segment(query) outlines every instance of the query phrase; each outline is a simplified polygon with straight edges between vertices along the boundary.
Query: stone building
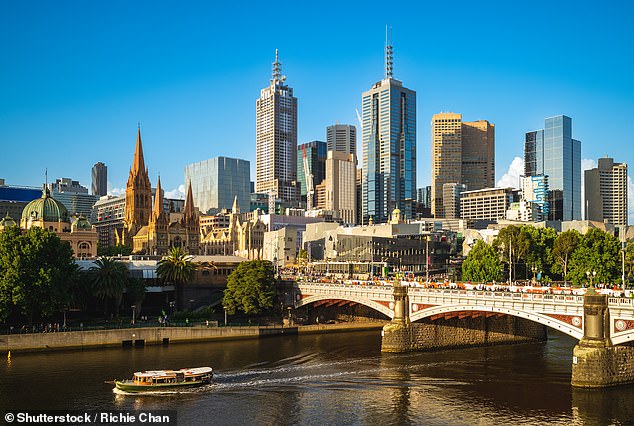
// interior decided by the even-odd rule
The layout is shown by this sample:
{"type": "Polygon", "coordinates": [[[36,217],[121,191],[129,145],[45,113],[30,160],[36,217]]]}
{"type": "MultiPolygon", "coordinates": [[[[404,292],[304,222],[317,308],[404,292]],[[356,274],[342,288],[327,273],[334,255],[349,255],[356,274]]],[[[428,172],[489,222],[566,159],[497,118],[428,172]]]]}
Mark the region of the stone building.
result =
{"type": "MultiPolygon", "coordinates": [[[[76,258],[97,257],[97,245],[98,237],[95,229],[84,216],[79,216],[71,219],[65,206],[59,201],[51,197],[49,189],[44,185],[41,198],[32,201],[26,205],[22,213],[22,217],[20,221],[20,227],[25,230],[35,226],[54,232],[63,241],[68,241],[76,258]]],[[[6,218],[2,220],[6,224],[13,221],[6,218]]]]}

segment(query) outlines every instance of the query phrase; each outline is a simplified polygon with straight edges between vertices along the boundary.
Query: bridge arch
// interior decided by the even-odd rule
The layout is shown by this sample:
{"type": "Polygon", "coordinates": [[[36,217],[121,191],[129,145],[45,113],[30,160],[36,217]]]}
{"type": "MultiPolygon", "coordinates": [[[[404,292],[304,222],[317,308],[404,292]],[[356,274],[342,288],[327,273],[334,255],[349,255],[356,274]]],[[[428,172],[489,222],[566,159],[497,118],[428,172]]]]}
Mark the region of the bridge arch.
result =
{"type": "Polygon", "coordinates": [[[578,328],[566,323],[543,314],[504,307],[477,305],[447,305],[443,306],[436,306],[420,310],[416,312],[410,313],[410,321],[412,322],[435,315],[440,314],[462,311],[480,311],[498,313],[509,315],[525,319],[542,324],[550,328],[557,330],[578,340],[581,340],[583,336],[583,329],[578,328]]]}
{"type": "Polygon", "coordinates": [[[380,312],[388,317],[393,320],[394,314],[393,310],[386,306],[375,301],[365,298],[357,297],[349,295],[334,296],[330,295],[312,295],[295,302],[294,308],[299,308],[323,300],[340,300],[358,303],[380,312]]]}

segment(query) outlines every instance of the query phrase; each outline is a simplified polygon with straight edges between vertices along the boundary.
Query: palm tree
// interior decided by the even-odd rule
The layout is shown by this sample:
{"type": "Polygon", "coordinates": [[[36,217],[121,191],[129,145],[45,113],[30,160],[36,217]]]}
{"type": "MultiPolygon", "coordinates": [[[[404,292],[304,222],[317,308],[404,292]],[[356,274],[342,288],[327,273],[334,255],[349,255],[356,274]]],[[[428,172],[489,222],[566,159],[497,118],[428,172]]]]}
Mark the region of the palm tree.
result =
{"type": "Polygon", "coordinates": [[[115,302],[117,316],[124,289],[127,283],[128,277],[128,272],[127,268],[123,263],[119,262],[112,257],[100,257],[90,269],[92,276],[91,282],[93,295],[99,299],[104,301],[104,314],[107,314],[107,303],[110,298],[115,302]]]}
{"type": "Polygon", "coordinates": [[[176,291],[176,306],[177,310],[182,310],[182,286],[191,280],[198,266],[195,262],[192,261],[192,256],[187,254],[179,247],[173,247],[168,252],[158,263],[157,272],[159,278],[165,282],[174,284],[176,291]]]}

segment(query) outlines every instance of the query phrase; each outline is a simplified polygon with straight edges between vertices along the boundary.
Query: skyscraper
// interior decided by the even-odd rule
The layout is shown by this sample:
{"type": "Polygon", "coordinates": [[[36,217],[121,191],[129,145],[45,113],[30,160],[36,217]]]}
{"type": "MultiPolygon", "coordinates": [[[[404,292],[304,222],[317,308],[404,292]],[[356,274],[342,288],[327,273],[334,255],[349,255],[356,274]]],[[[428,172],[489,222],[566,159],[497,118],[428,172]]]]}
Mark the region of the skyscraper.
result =
{"type": "Polygon", "coordinates": [[[495,187],[495,126],[486,120],[480,120],[472,122],[463,122],[461,114],[453,113],[439,113],[432,116],[432,211],[435,217],[441,218],[446,217],[442,201],[443,196],[442,189],[444,184],[452,183],[465,185],[467,191],[495,187]]]}
{"type": "Polygon", "coordinates": [[[309,174],[312,174],[313,180],[313,189],[325,179],[325,172],[327,153],[327,144],[322,141],[311,141],[298,146],[297,151],[297,180],[301,196],[306,198],[307,192],[306,174],[304,168],[304,155],[306,155],[306,160],[308,164],[309,174]]]}
{"type": "Polygon", "coordinates": [[[545,118],[545,129],[527,132],[525,136],[525,176],[531,176],[544,175],[548,177],[549,191],[548,189],[549,220],[581,220],[581,142],[572,138],[572,119],[564,115],[545,118]]]}
{"type": "Polygon", "coordinates": [[[375,224],[385,222],[389,219],[391,211],[398,207],[408,219],[413,217],[412,205],[416,198],[416,92],[403,86],[402,82],[393,78],[392,46],[387,42],[385,52],[386,56],[385,77],[362,95],[362,126],[363,212],[362,223],[367,223],[371,217],[375,224]]]}
{"type": "Polygon", "coordinates": [[[328,151],[328,157],[326,161],[325,198],[325,209],[337,212],[339,217],[347,224],[356,224],[357,205],[356,204],[356,155],[337,151],[328,151]]]}
{"type": "Polygon", "coordinates": [[[239,205],[248,207],[250,203],[250,161],[220,156],[185,166],[184,174],[185,184],[191,183],[194,204],[204,213],[208,213],[212,210],[231,209],[236,197],[239,205]]]}
{"type": "Polygon", "coordinates": [[[447,183],[460,183],[462,178],[462,118],[461,114],[453,113],[444,113],[434,114],[432,118],[431,128],[432,148],[432,166],[431,205],[432,213],[435,218],[445,218],[445,213],[443,202],[443,185],[447,183]]]}
{"type": "Polygon", "coordinates": [[[297,175],[297,99],[293,95],[293,89],[284,84],[286,77],[281,74],[281,64],[278,58],[278,50],[273,65],[273,72],[269,86],[261,90],[260,98],[256,102],[256,171],[255,192],[269,194],[270,203],[274,203],[278,199],[285,203],[296,204],[298,197],[298,189],[296,185],[297,175]]]}
{"type": "Polygon", "coordinates": [[[91,191],[92,195],[102,196],[107,195],[107,166],[102,162],[97,162],[92,169],[92,182],[91,191]]]}
{"type": "Polygon", "coordinates": [[[349,154],[356,154],[356,128],[354,125],[340,124],[336,124],[327,127],[326,131],[327,135],[327,151],[334,151],[343,152],[349,154]]]}
{"type": "Polygon", "coordinates": [[[476,190],[495,187],[495,125],[485,120],[480,120],[472,122],[462,122],[462,172],[461,183],[466,185],[467,190],[476,190]]]}
{"type": "Polygon", "coordinates": [[[628,225],[628,214],[627,207],[628,203],[627,170],[627,164],[623,163],[615,163],[612,158],[607,157],[598,159],[598,167],[585,171],[585,188],[586,210],[586,219],[596,221],[606,222],[616,225],[628,225]]]}

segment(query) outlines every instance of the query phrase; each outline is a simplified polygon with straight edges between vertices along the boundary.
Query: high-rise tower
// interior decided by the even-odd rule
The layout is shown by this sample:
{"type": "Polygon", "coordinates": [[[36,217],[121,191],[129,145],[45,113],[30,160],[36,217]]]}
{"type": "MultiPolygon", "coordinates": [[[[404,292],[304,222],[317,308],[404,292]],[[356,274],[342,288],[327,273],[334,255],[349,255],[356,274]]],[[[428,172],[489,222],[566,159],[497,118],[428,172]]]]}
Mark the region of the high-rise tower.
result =
{"type": "Polygon", "coordinates": [[[404,87],[402,82],[393,78],[393,52],[391,44],[387,40],[385,51],[385,77],[362,95],[362,161],[363,177],[362,182],[363,214],[362,223],[368,223],[370,218],[376,223],[386,222],[390,216],[390,212],[397,207],[405,214],[406,218],[412,218],[412,205],[416,198],[416,92],[404,87]]]}
{"type": "Polygon", "coordinates": [[[564,115],[560,115],[545,119],[545,128],[539,130],[527,132],[525,140],[525,176],[536,176],[543,175],[548,177],[549,190],[548,188],[549,220],[581,220],[581,142],[572,138],[572,119],[564,115]]]}
{"type": "Polygon", "coordinates": [[[91,191],[92,195],[102,196],[107,195],[107,166],[102,162],[97,162],[92,169],[92,182],[91,191]]]}
{"type": "Polygon", "coordinates": [[[334,151],[343,152],[347,154],[356,154],[356,128],[354,125],[342,124],[336,124],[327,127],[326,131],[327,135],[327,151],[334,151]]]}
{"type": "Polygon", "coordinates": [[[278,58],[278,50],[273,65],[273,72],[269,86],[261,90],[260,98],[256,102],[256,173],[255,188],[256,192],[269,194],[270,204],[277,200],[294,205],[298,201],[297,172],[297,99],[293,95],[293,89],[284,84],[286,77],[281,74],[281,64],[278,58]]]}
{"type": "Polygon", "coordinates": [[[628,225],[628,213],[627,208],[628,202],[627,173],[627,164],[623,163],[616,163],[612,158],[607,157],[598,159],[598,167],[585,171],[585,181],[586,219],[590,220],[610,223],[616,225],[628,225]]]}

